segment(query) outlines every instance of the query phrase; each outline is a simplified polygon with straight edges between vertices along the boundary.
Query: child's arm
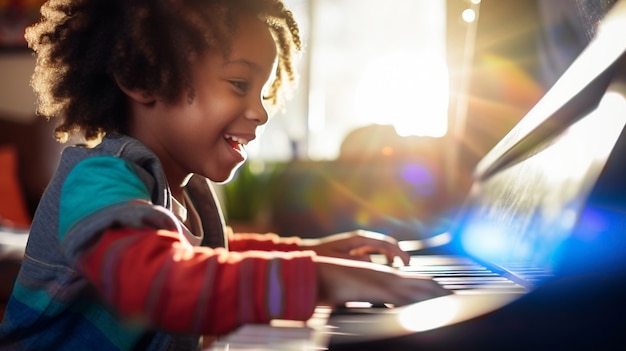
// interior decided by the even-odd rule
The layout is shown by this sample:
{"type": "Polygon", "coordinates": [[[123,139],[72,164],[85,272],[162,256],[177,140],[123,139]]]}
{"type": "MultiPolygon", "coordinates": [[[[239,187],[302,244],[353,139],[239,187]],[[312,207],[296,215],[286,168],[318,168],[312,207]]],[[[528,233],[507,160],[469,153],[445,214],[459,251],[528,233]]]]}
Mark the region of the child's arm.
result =
{"type": "Polygon", "coordinates": [[[271,233],[257,234],[259,233],[234,233],[231,227],[226,227],[226,234],[228,242],[229,251],[235,251],[240,252],[252,250],[271,251],[296,251],[301,250],[300,245],[301,239],[297,237],[281,237],[277,234],[271,233]]]}
{"type": "Polygon", "coordinates": [[[257,250],[276,251],[312,250],[321,255],[325,256],[368,261],[371,254],[384,254],[389,262],[393,262],[394,257],[399,257],[404,263],[408,265],[409,255],[400,249],[396,240],[390,236],[369,231],[361,230],[336,234],[315,239],[303,239],[296,237],[281,237],[274,233],[260,234],[234,234],[231,228],[227,227],[227,236],[230,250],[235,251],[257,250]]]}
{"type": "Polygon", "coordinates": [[[243,323],[266,322],[274,318],[304,320],[311,316],[317,299],[317,278],[313,252],[274,253],[258,252],[234,253],[221,248],[213,249],[192,246],[180,241],[177,233],[165,230],[121,228],[105,232],[97,244],[81,256],[79,267],[92,282],[105,300],[126,316],[167,330],[203,334],[221,334],[229,332],[243,323]]]}

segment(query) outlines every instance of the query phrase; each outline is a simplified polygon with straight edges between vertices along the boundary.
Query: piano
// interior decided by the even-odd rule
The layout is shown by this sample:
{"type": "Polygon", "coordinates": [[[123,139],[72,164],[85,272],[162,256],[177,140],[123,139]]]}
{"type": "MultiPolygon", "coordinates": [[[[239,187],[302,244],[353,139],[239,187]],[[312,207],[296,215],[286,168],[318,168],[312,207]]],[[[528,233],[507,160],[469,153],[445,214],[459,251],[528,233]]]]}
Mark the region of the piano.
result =
{"type": "Polygon", "coordinates": [[[556,83],[527,114],[476,166],[472,186],[456,221],[450,229],[425,243],[400,242],[413,254],[410,265],[396,267],[406,272],[429,276],[452,291],[451,295],[402,306],[375,306],[364,302],[338,307],[320,306],[311,320],[305,322],[275,321],[268,325],[246,325],[233,333],[217,339],[207,350],[437,350],[626,349],[626,150],[626,0],[616,2],[599,24],[595,37],[556,83]]]}

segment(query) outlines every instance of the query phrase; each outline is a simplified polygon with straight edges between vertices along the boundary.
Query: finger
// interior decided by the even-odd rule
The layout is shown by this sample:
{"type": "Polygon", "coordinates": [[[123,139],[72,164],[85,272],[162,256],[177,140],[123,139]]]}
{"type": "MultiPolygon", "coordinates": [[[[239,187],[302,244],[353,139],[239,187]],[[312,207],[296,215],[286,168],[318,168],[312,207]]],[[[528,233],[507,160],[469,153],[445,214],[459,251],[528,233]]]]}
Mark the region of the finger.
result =
{"type": "Polygon", "coordinates": [[[371,263],[371,257],[370,255],[379,251],[372,249],[374,248],[366,247],[361,247],[359,248],[353,249],[349,251],[348,255],[350,259],[353,259],[363,261],[370,261],[371,263]]]}
{"type": "Polygon", "coordinates": [[[368,255],[350,255],[348,258],[352,260],[354,260],[366,262],[372,262],[371,257],[368,255]]]}
{"type": "Polygon", "coordinates": [[[410,260],[410,255],[406,252],[400,249],[396,242],[382,241],[374,239],[368,238],[364,238],[363,246],[371,249],[371,253],[379,253],[384,254],[389,262],[393,262],[395,257],[399,257],[405,265],[408,265],[410,260]]]}
{"type": "Polygon", "coordinates": [[[368,255],[364,255],[354,254],[348,253],[350,254],[337,254],[329,257],[344,259],[352,261],[368,262],[372,262],[370,256],[368,255]]]}
{"type": "Polygon", "coordinates": [[[397,255],[402,256],[405,251],[400,248],[399,243],[396,239],[388,235],[376,232],[369,231],[363,230],[358,231],[360,237],[371,246],[374,243],[378,243],[392,252],[395,251],[397,255]]]}
{"type": "Polygon", "coordinates": [[[445,289],[435,282],[431,280],[423,278],[414,278],[406,278],[404,283],[396,284],[396,289],[391,293],[394,293],[396,298],[395,302],[401,305],[412,303],[448,295],[452,293],[445,289]],[[397,288],[401,286],[403,288],[397,288]]]}
{"type": "MultiPolygon", "coordinates": [[[[436,282],[429,277],[425,277],[411,276],[406,275],[405,279],[412,282],[414,290],[420,295],[429,298],[433,298],[452,294],[450,290],[446,289],[436,282]]],[[[408,288],[407,291],[411,291],[408,288]]]]}
{"type": "Polygon", "coordinates": [[[386,260],[387,264],[393,264],[395,260],[395,257],[399,257],[393,253],[388,251],[383,248],[379,248],[368,246],[356,248],[349,251],[350,256],[354,259],[365,260],[372,262],[372,254],[379,254],[384,255],[386,260]]]}
{"type": "Polygon", "coordinates": [[[380,253],[385,255],[388,262],[393,262],[396,256],[400,258],[404,265],[409,265],[410,255],[399,247],[398,242],[396,239],[390,236],[377,232],[365,230],[357,230],[355,231],[342,233],[334,235],[327,239],[332,238],[336,242],[341,241],[344,250],[348,251],[360,247],[373,247],[377,249],[371,250],[370,253],[380,253]]]}

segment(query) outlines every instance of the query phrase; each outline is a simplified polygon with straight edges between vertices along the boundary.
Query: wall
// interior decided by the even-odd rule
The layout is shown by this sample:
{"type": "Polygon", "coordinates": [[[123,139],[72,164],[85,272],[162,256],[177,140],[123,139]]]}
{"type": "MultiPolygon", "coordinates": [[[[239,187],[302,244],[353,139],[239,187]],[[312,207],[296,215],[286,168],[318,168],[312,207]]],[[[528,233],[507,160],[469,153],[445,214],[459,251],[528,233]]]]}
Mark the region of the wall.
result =
{"type": "Polygon", "coordinates": [[[10,118],[26,122],[30,121],[34,118],[36,106],[36,98],[29,83],[31,75],[35,66],[35,59],[30,52],[14,52],[10,53],[0,53],[0,89],[0,114],[5,118],[10,118]]]}

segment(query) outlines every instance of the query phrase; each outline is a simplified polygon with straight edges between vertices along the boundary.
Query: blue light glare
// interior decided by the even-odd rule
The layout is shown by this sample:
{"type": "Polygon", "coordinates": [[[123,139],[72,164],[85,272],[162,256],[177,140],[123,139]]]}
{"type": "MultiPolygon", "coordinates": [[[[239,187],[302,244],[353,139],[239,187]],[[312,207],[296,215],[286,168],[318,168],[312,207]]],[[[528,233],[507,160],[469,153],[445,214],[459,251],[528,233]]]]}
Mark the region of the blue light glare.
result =
{"type": "Polygon", "coordinates": [[[609,226],[607,222],[606,214],[603,214],[601,210],[593,208],[588,208],[580,214],[578,235],[579,239],[586,239],[588,240],[595,239],[589,236],[594,234],[594,236],[607,230],[609,226]],[[586,238],[582,238],[583,235],[588,237],[586,238]]]}
{"type": "Polygon", "coordinates": [[[485,222],[483,223],[474,223],[473,225],[466,227],[461,239],[461,244],[464,250],[476,257],[497,261],[501,260],[503,255],[509,251],[510,242],[508,242],[506,237],[507,229],[505,226],[485,222]]]}
{"type": "Polygon", "coordinates": [[[623,232],[626,225],[626,214],[623,209],[614,208],[589,206],[581,213],[579,223],[572,238],[568,240],[567,245],[562,253],[562,269],[572,273],[620,268],[624,267],[626,258],[623,253],[626,248],[626,237],[623,232]]]}

